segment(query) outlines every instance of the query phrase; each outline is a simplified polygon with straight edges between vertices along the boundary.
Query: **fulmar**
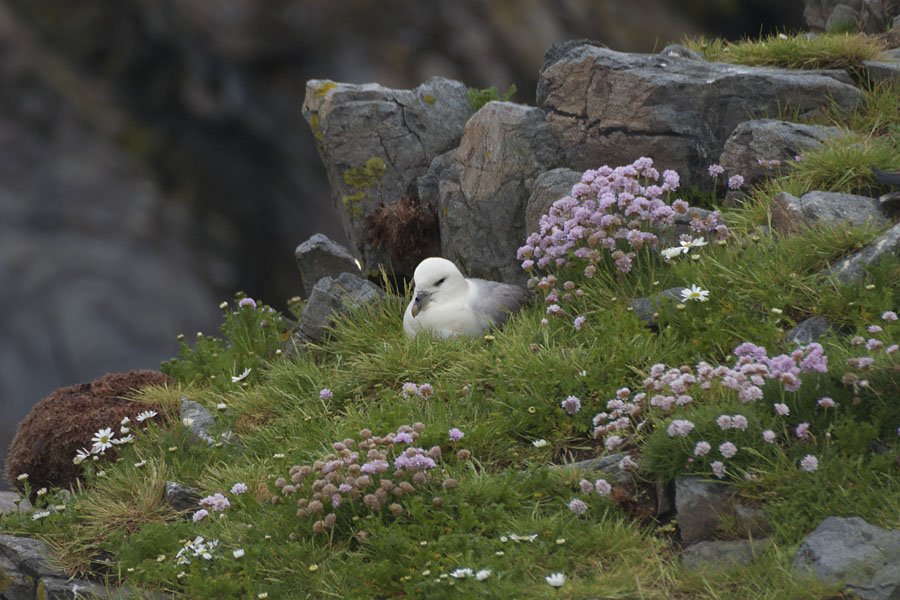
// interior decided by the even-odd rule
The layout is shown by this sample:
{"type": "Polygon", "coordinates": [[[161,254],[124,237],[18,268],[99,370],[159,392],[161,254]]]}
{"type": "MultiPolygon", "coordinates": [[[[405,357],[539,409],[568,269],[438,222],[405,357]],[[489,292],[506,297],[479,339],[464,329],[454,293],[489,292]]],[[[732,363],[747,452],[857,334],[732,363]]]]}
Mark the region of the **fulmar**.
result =
{"type": "Polygon", "coordinates": [[[443,339],[455,336],[477,337],[483,335],[488,329],[502,325],[510,314],[519,310],[529,296],[524,287],[474,278],[465,278],[453,262],[440,257],[430,257],[420,262],[414,273],[414,288],[413,297],[406,309],[404,317],[404,330],[409,337],[414,338],[419,332],[428,331],[443,339]]]}

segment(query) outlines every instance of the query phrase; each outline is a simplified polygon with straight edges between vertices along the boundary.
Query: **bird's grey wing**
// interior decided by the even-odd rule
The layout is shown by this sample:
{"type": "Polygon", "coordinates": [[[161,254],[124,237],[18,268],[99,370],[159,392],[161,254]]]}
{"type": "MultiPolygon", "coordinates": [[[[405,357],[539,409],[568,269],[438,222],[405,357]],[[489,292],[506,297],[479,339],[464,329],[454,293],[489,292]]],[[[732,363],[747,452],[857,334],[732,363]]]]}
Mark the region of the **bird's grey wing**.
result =
{"type": "Polygon", "coordinates": [[[526,289],[520,286],[479,279],[468,279],[475,287],[470,303],[471,308],[477,313],[488,319],[492,325],[497,326],[502,325],[511,313],[517,312],[528,299],[528,293],[526,289]]]}

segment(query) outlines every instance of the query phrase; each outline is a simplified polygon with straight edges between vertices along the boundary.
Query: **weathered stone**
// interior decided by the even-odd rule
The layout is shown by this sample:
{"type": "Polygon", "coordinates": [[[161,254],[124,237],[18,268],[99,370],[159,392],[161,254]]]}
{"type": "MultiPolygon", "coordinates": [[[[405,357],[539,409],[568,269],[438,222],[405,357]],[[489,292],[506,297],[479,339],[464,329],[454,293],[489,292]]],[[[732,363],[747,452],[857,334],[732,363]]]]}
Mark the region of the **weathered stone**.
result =
{"type": "Polygon", "coordinates": [[[703,540],[714,539],[721,530],[725,520],[739,532],[756,538],[765,536],[770,529],[761,511],[740,503],[733,487],[721,482],[712,482],[695,476],[681,476],[675,479],[675,499],[678,523],[682,542],[687,545],[703,540]]]}
{"type": "Polygon", "coordinates": [[[682,555],[682,564],[689,569],[713,568],[718,569],[751,564],[759,553],[763,551],[771,544],[770,540],[725,540],[721,541],[701,541],[694,544],[685,549],[682,555]]]}
{"type": "Polygon", "coordinates": [[[567,168],[558,168],[545,172],[538,176],[534,183],[532,192],[526,203],[525,222],[526,235],[539,230],[540,218],[548,212],[552,204],[570,193],[573,186],[581,180],[581,173],[567,168]]]}
{"type": "Polygon", "coordinates": [[[657,504],[657,518],[662,517],[675,511],[675,492],[674,481],[670,480],[657,480],[654,485],[656,494],[657,504]]]}
{"type": "Polygon", "coordinates": [[[900,256],[900,222],[889,229],[870,244],[861,250],[843,259],[822,273],[826,275],[836,275],[839,281],[846,284],[857,282],[862,279],[865,267],[876,263],[886,256],[900,256]]]}
{"type": "Polygon", "coordinates": [[[106,586],[98,583],[85,580],[70,580],[62,578],[43,578],[38,582],[36,591],[37,597],[43,600],[125,600],[146,597],[140,594],[130,594],[127,589],[106,586]]]}
{"type": "Polygon", "coordinates": [[[797,326],[786,333],[785,338],[791,342],[800,345],[807,345],[817,340],[833,330],[832,324],[826,317],[820,316],[815,316],[801,322],[797,326]]]}
{"type": "Polygon", "coordinates": [[[295,257],[301,276],[301,280],[304,290],[304,295],[308,297],[316,283],[323,277],[336,277],[345,272],[359,274],[360,270],[353,256],[347,249],[333,241],[325,235],[317,233],[296,247],[295,257]]]}
{"type": "Polygon", "coordinates": [[[365,269],[372,270],[383,264],[398,275],[410,275],[418,261],[400,256],[389,256],[387,249],[376,247],[368,242],[367,218],[383,204],[391,204],[415,192],[417,179],[425,174],[434,158],[458,145],[463,128],[471,113],[464,83],[434,77],[413,90],[395,90],[372,84],[357,85],[317,80],[308,81],[302,112],[311,128],[328,175],[333,202],[343,227],[354,249],[362,258],[365,269]]]}
{"type": "Polygon", "coordinates": [[[458,148],[454,148],[434,158],[426,174],[419,178],[417,184],[419,199],[424,209],[433,211],[437,215],[440,202],[440,187],[442,181],[458,181],[458,148]]]}
{"type": "Polygon", "coordinates": [[[180,512],[197,509],[201,494],[200,490],[180,483],[175,481],[167,481],[165,484],[164,497],[166,501],[171,507],[180,512]]]}
{"type": "Polygon", "coordinates": [[[540,109],[507,102],[490,102],[480,109],[467,123],[458,150],[458,183],[453,179],[442,182],[440,202],[441,254],[458,265],[462,271],[473,277],[518,284],[523,283],[527,277],[516,258],[516,252],[525,240],[525,208],[537,175],[558,165],[561,159],[560,149],[550,132],[540,109]]]}
{"type": "Polygon", "coordinates": [[[47,544],[39,540],[0,534],[0,556],[4,556],[15,565],[17,569],[27,576],[36,579],[47,577],[65,577],[65,572],[51,561],[51,550],[47,544]]]}
{"type": "Polygon", "coordinates": [[[20,571],[14,562],[4,555],[0,554],[0,597],[4,600],[34,600],[35,596],[35,578],[29,577],[20,571]]]}
{"type": "Polygon", "coordinates": [[[888,221],[881,210],[879,201],[875,198],[830,192],[812,191],[798,198],[786,192],[781,192],[774,197],[772,208],[772,224],[775,230],[785,234],[794,233],[806,227],[818,225],[852,225],[856,226],[868,224],[878,227],[886,225],[888,221]]]}
{"type": "Polygon", "coordinates": [[[900,15],[898,15],[893,18],[892,25],[892,30],[896,31],[900,29],[900,15]]]}
{"type": "Polygon", "coordinates": [[[900,531],[883,529],[870,524],[858,517],[843,518],[837,517],[828,517],[801,542],[793,563],[794,570],[803,575],[811,574],[827,583],[844,583],[846,589],[864,600],[895,600],[900,597],[900,531]]]}
{"type": "Polygon", "coordinates": [[[19,511],[30,511],[31,505],[29,501],[21,495],[15,492],[0,492],[0,515],[12,513],[19,511]]]}
{"type": "Polygon", "coordinates": [[[189,428],[194,439],[203,441],[211,444],[215,441],[211,433],[212,430],[215,426],[215,419],[210,411],[198,403],[189,399],[183,395],[180,400],[180,414],[183,424],[189,428]]]}
{"type": "Polygon", "coordinates": [[[309,341],[318,342],[323,340],[327,330],[336,315],[344,313],[357,306],[378,300],[384,297],[384,292],[377,286],[371,282],[349,273],[344,273],[335,278],[327,277],[320,279],[314,287],[312,293],[304,306],[298,328],[298,342],[309,341]]]}
{"type": "Polygon", "coordinates": [[[626,455],[621,453],[617,453],[601,457],[557,466],[560,468],[576,470],[591,473],[600,472],[606,475],[610,479],[610,483],[621,485],[629,485],[634,483],[634,477],[631,472],[619,466],[620,463],[626,455]]]}
{"type": "Polygon", "coordinates": [[[699,53],[680,44],[670,44],[663,49],[658,55],[664,58],[679,58],[700,61],[706,61],[705,57],[699,53]]]}
{"type": "Polygon", "coordinates": [[[900,81],[900,62],[896,61],[863,61],[863,66],[870,81],[875,84],[881,84],[900,81]]]}
{"type": "Polygon", "coordinates": [[[834,7],[825,24],[825,31],[829,33],[836,33],[855,32],[860,30],[859,16],[860,17],[859,9],[855,9],[843,3],[834,7]]]}
{"type": "Polygon", "coordinates": [[[764,179],[768,175],[777,174],[779,165],[760,164],[760,161],[776,161],[787,163],[808,150],[821,147],[824,140],[842,135],[842,130],[837,127],[798,124],[772,119],[765,119],[744,122],[738,125],[725,143],[724,150],[718,161],[728,174],[740,174],[744,177],[746,185],[752,185],[764,179]]]}
{"type": "Polygon", "coordinates": [[[648,325],[656,324],[657,319],[657,313],[662,306],[668,302],[677,302],[681,301],[681,292],[687,288],[679,287],[668,289],[649,297],[645,297],[634,299],[631,304],[634,312],[638,319],[648,325]]]}
{"type": "Polygon", "coordinates": [[[863,97],[861,90],[822,74],[676,59],[671,60],[655,55],[627,54],[593,46],[581,45],[570,49],[542,70],[538,105],[547,111],[547,122],[566,154],[566,164],[575,169],[595,168],[603,163],[613,166],[628,164],[641,156],[652,156],[658,168],[678,170],[683,187],[694,185],[709,188],[712,183],[706,172],[707,165],[718,160],[727,139],[739,123],[755,118],[765,118],[793,110],[802,115],[817,111],[833,103],[844,110],[856,106],[863,97]]]}

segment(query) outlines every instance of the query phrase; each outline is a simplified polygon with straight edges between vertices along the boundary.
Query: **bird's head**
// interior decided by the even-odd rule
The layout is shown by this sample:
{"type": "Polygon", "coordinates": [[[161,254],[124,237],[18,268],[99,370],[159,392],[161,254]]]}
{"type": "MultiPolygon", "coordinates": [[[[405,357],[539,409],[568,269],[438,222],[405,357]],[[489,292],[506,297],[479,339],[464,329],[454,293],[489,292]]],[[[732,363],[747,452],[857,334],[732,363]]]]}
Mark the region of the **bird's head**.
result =
{"type": "Polygon", "coordinates": [[[468,285],[465,278],[453,262],[437,257],[431,257],[424,260],[419,264],[414,273],[414,295],[411,313],[413,317],[424,311],[429,303],[435,299],[448,298],[465,292],[468,285]]]}

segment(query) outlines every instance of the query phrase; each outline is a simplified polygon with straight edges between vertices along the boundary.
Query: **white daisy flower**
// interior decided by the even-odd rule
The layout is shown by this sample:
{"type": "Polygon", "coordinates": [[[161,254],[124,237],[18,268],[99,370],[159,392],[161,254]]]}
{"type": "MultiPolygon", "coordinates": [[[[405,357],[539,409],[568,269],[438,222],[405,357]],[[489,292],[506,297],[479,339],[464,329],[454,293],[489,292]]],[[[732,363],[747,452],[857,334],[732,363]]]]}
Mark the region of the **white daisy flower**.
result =
{"type": "Polygon", "coordinates": [[[142,422],[148,419],[155,417],[158,413],[152,410],[148,410],[140,413],[134,418],[138,422],[142,422]]]}
{"type": "Polygon", "coordinates": [[[681,292],[681,296],[684,301],[695,300],[701,302],[708,301],[710,291],[701,289],[698,285],[694,284],[690,289],[683,289],[681,292]]]}
{"type": "Polygon", "coordinates": [[[96,454],[103,452],[107,449],[111,448],[113,444],[113,437],[114,435],[111,428],[103,428],[96,433],[92,439],[93,444],[92,451],[96,454]]]}
{"type": "Polygon", "coordinates": [[[537,439],[532,442],[532,445],[537,448],[541,448],[546,446],[550,443],[546,441],[548,440],[542,439],[537,439]]]}
{"type": "Polygon", "coordinates": [[[240,375],[231,377],[232,383],[237,383],[244,380],[250,373],[252,370],[252,368],[246,368],[240,375]]]}
{"type": "Polygon", "coordinates": [[[550,586],[555,587],[560,587],[565,584],[566,580],[565,574],[560,572],[556,572],[544,578],[550,586]]]}
{"type": "Polygon", "coordinates": [[[472,569],[467,567],[465,568],[460,568],[455,570],[450,573],[450,576],[457,579],[461,579],[475,575],[472,569]]]}
{"type": "Polygon", "coordinates": [[[483,581],[491,576],[492,571],[489,569],[483,569],[475,573],[475,578],[479,581],[483,581]]]}

